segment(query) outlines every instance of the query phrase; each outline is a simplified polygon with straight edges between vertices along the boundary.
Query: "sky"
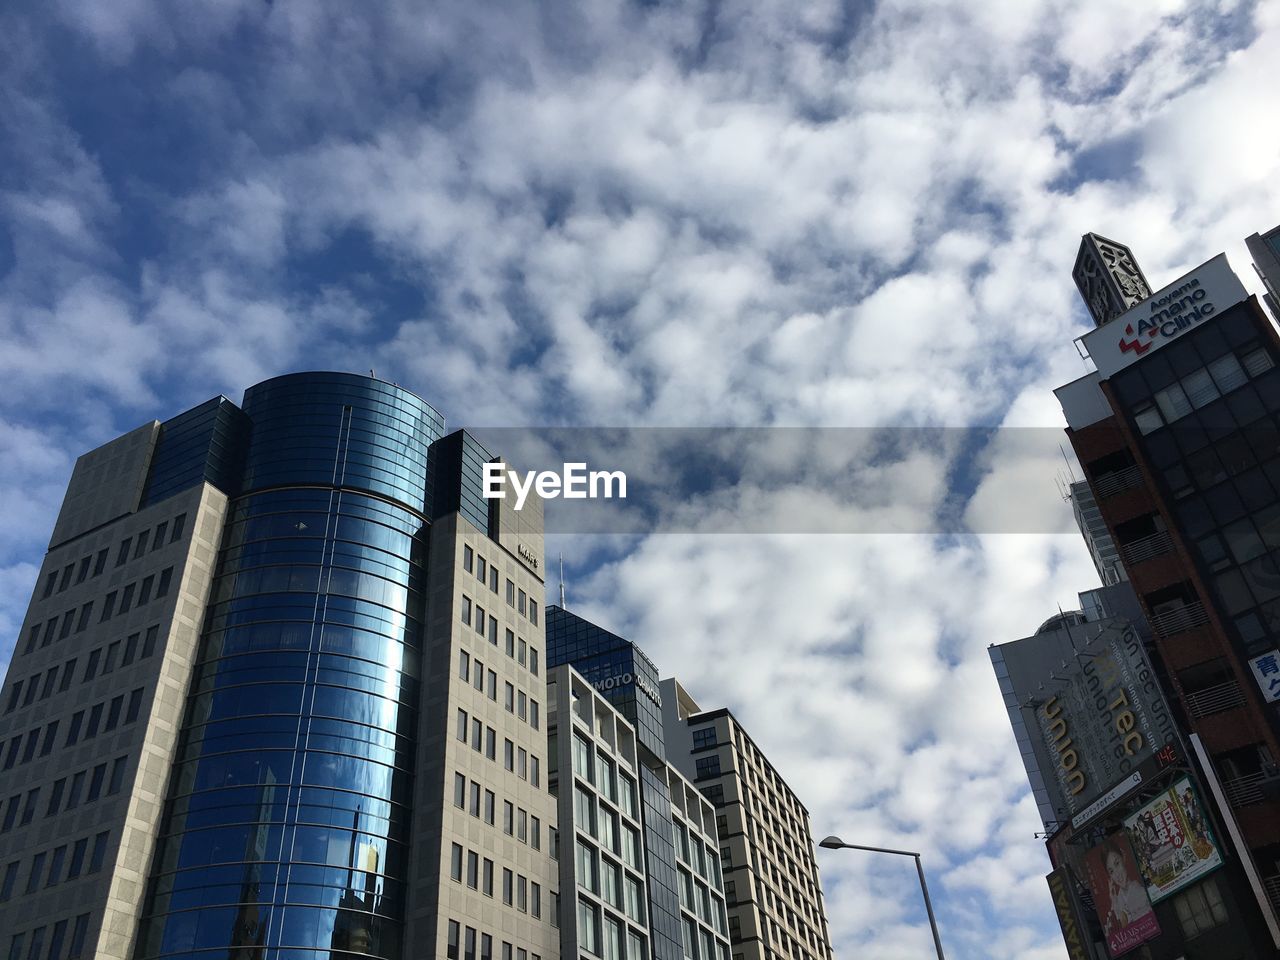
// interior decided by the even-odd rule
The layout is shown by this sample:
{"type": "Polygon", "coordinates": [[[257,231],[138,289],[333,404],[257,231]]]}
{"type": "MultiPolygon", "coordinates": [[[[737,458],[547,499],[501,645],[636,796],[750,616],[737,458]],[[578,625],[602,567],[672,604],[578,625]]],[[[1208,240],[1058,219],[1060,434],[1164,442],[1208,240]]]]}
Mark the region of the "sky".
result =
{"type": "MultiPolygon", "coordinates": [[[[985,648],[1023,636],[1098,581],[1079,537],[1064,531],[1051,445],[1028,456],[1014,427],[1048,437],[1064,425],[1050,390],[1086,372],[1071,340],[1090,327],[1069,275],[1081,234],[1091,230],[1128,243],[1155,288],[1224,250],[1248,289],[1258,291],[1242,238],[1280,223],[1280,127],[1275,122],[1280,3],[1042,0],[839,2],[414,2],[51,0],[0,9],[0,537],[0,660],[10,654],[75,456],[141,424],[294,369],[371,370],[424,396],[456,426],[958,428],[974,441],[906,452],[829,500],[798,493],[781,468],[751,487],[685,502],[679,530],[562,535],[570,608],[634,640],[707,707],[729,705],[809,809],[815,837],[922,851],[948,957],[1064,958],[1048,894],[1040,828],[985,648]],[[875,519],[904,497],[918,510],[963,521],[897,533],[875,519]],[[722,533],[748,510],[779,518],[764,532],[722,533]]],[[[818,855],[837,958],[920,958],[933,949],[910,859],[823,850],[818,855]]]]}

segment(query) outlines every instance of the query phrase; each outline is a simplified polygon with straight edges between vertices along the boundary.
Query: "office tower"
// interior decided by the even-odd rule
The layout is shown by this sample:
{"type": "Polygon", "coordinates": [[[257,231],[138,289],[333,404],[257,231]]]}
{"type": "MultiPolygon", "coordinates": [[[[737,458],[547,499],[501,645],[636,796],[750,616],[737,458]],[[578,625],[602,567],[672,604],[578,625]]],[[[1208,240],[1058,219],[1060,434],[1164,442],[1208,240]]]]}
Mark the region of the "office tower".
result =
{"type": "Polygon", "coordinates": [[[481,496],[481,464],[494,458],[465,431],[446,436],[440,414],[407,390],[366,377],[314,372],[280,377],[249,388],[240,407],[220,397],[164,423],[148,424],[79,458],[0,699],[7,802],[0,835],[0,950],[32,960],[263,956],[429,956],[516,960],[556,956],[558,936],[545,903],[556,891],[556,869],[548,851],[503,833],[495,811],[505,803],[550,823],[556,810],[543,782],[546,742],[541,723],[541,511],[534,501],[519,513],[481,496]]]}
{"type": "MultiPolygon", "coordinates": [[[[634,726],[569,664],[554,667],[548,677],[549,755],[552,788],[559,802],[561,957],[579,957],[585,952],[614,960],[646,960],[650,956],[646,864],[640,796],[640,751],[634,726]]],[[[718,867],[715,812],[711,804],[669,764],[665,769],[679,898],[682,956],[691,960],[729,960],[730,954],[722,882],[718,867]]]]}
{"type": "Polygon", "coordinates": [[[1280,323],[1280,225],[1260,235],[1256,233],[1246,238],[1245,242],[1249,250],[1255,270],[1265,286],[1264,301],[1276,322],[1280,323]]]}
{"type": "MultiPolygon", "coordinates": [[[[831,949],[806,812],[747,737],[741,740],[754,759],[727,763],[725,777],[709,776],[696,767],[690,722],[703,723],[704,717],[689,717],[690,698],[671,680],[659,681],[657,667],[635,644],[557,606],[547,610],[548,661],[556,666],[566,664],[634,728],[642,804],[642,828],[654,957],[706,957],[697,945],[709,931],[717,939],[719,930],[709,930],[702,912],[689,913],[688,904],[700,904],[704,882],[714,892],[721,874],[727,908],[731,958],[786,956],[797,958],[831,958],[831,949]],[[715,873],[701,870],[694,838],[698,816],[703,819],[702,843],[711,838],[705,827],[706,807],[690,803],[690,784],[712,804],[720,861],[715,873]],[[747,798],[730,777],[736,769],[753,778],[747,798]],[[747,850],[760,850],[754,863],[747,850]],[[764,918],[773,918],[766,931],[764,918]],[[677,695],[682,707],[673,708],[677,695]]],[[[718,725],[733,722],[728,711],[713,711],[705,716],[718,725]]]]}
{"type": "Polygon", "coordinates": [[[671,762],[696,784],[717,808],[721,859],[734,958],[784,957],[831,960],[832,950],[807,810],[728,709],[702,710],[675,679],[665,679],[661,686],[667,749],[671,762]]]}
{"type": "MultiPolygon", "coordinates": [[[[1080,339],[1097,370],[1056,390],[1068,424],[1067,434],[1118,549],[1151,632],[1150,652],[1157,671],[1168,678],[1167,693],[1195,765],[1219,810],[1223,849],[1238,860],[1276,947],[1280,945],[1280,817],[1276,697],[1270,683],[1280,623],[1280,581],[1275,577],[1280,509],[1280,379],[1276,332],[1254,297],[1249,297],[1221,254],[1150,295],[1127,303],[1119,312],[1085,298],[1098,327],[1080,339]]],[[[1095,255],[1087,235],[1080,258],[1096,257],[1091,272],[1103,287],[1114,266],[1095,255]]],[[[1218,914],[1210,908],[1206,928],[1216,926],[1218,914]]]]}
{"type": "Polygon", "coordinates": [[[670,794],[663,734],[658,668],[635,644],[555,605],[546,610],[547,661],[550,669],[567,664],[596,689],[634,729],[640,790],[642,839],[644,848],[647,910],[653,960],[680,960],[684,950],[670,794]]]}

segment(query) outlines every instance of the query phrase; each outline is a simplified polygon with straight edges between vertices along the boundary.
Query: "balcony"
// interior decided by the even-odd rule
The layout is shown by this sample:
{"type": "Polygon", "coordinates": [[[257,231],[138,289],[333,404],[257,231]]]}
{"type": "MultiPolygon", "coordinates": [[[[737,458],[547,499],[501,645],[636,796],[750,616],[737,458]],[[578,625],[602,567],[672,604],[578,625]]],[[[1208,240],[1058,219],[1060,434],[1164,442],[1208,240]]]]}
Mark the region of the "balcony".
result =
{"type": "Polygon", "coordinates": [[[1208,623],[1208,617],[1200,601],[1193,601],[1151,616],[1150,623],[1156,633],[1164,637],[1170,637],[1208,623]]]}
{"type": "Polygon", "coordinates": [[[1245,696],[1237,681],[1233,679],[1222,683],[1202,689],[1184,696],[1188,710],[1193,718],[1200,718],[1245,705],[1245,696]]]}
{"type": "Polygon", "coordinates": [[[1280,874],[1262,878],[1262,884],[1273,909],[1280,913],[1280,874]]]}
{"type": "Polygon", "coordinates": [[[1224,780],[1222,784],[1229,803],[1232,807],[1240,807],[1263,802],[1265,798],[1261,785],[1265,777],[1264,773],[1260,771],[1230,780],[1224,780]]]}
{"type": "Polygon", "coordinates": [[[1140,467],[1136,464],[1121,470],[1102,475],[1095,480],[1092,486],[1096,498],[1102,500],[1129,489],[1143,485],[1143,477],[1140,467]]]}
{"type": "Polygon", "coordinates": [[[1126,565],[1133,565],[1171,552],[1173,548],[1172,541],[1169,533],[1162,530],[1150,535],[1122,545],[1120,549],[1126,565]]]}

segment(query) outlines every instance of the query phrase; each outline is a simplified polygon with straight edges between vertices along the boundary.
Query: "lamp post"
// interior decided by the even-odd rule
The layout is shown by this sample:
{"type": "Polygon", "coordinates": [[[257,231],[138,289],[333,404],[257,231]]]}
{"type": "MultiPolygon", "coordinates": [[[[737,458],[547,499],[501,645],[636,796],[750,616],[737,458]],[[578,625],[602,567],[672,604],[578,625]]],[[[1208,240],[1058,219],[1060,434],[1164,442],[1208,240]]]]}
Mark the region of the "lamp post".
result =
{"type": "Polygon", "coordinates": [[[913,857],[918,874],[935,946],[938,960],[945,960],[938,930],[922,866],[920,853],[908,851],[845,843],[836,836],[828,836],[820,842],[819,847],[831,849],[852,849],[913,857]]]}

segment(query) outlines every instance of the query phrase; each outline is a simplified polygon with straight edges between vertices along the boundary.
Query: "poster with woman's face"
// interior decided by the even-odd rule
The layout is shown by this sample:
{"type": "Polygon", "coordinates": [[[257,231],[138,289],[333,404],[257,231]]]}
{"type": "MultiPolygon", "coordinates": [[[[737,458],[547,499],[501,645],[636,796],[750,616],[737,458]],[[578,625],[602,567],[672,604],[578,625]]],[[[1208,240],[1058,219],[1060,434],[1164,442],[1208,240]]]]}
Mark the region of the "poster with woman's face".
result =
{"type": "Polygon", "coordinates": [[[1109,951],[1115,958],[1159,935],[1160,929],[1147,894],[1146,886],[1139,872],[1132,848],[1124,832],[1112,836],[1086,853],[1085,866],[1099,919],[1104,930],[1109,951]]]}

